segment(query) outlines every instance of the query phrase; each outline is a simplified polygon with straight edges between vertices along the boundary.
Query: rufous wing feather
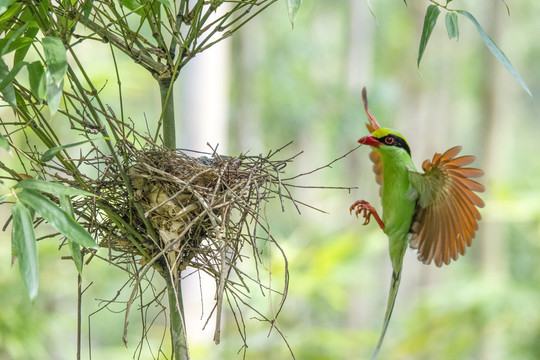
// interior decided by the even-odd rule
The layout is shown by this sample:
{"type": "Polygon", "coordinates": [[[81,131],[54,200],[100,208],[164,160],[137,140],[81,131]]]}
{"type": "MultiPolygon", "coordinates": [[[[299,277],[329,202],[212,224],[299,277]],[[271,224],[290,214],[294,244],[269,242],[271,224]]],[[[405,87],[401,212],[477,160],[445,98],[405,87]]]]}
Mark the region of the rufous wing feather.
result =
{"type": "Polygon", "coordinates": [[[371,151],[369,155],[370,160],[373,162],[373,170],[375,174],[376,178],[376,183],[380,186],[379,191],[379,195],[383,194],[382,193],[383,179],[383,168],[382,159],[379,153],[375,151],[371,151]]]}
{"type": "Polygon", "coordinates": [[[474,236],[481,216],[477,208],[482,208],[485,204],[475,192],[484,192],[484,186],[472,179],[484,175],[481,169],[463,167],[470,164],[475,160],[475,156],[466,156],[456,157],[462,148],[457,145],[442,154],[436,153],[431,161],[427,160],[422,164],[424,175],[411,170],[409,177],[412,185],[418,192],[418,200],[410,230],[411,234],[410,247],[418,250],[418,259],[427,265],[433,261],[438,266],[449,264],[451,260],[456,260],[459,255],[464,255],[474,236]]]}

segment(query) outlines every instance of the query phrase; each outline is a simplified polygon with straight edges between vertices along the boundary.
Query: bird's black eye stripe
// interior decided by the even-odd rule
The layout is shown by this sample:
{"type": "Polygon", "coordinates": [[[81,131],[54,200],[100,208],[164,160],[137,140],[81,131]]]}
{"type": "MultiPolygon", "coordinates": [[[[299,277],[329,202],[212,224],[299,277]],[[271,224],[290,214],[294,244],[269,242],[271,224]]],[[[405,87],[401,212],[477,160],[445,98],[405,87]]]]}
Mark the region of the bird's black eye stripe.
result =
{"type": "Polygon", "coordinates": [[[380,142],[386,145],[399,147],[405,149],[410,156],[411,154],[410,149],[408,145],[404,139],[398,136],[391,134],[377,139],[380,142]]]}

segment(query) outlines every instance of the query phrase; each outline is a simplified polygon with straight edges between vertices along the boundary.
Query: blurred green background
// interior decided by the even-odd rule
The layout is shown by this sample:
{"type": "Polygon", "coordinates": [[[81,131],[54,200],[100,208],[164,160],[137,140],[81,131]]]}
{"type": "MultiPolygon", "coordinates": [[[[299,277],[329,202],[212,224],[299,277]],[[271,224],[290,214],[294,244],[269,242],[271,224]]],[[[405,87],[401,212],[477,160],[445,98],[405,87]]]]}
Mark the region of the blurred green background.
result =
{"type": "MultiPolygon", "coordinates": [[[[304,1],[292,31],[283,0],[275,4],[228,40],[198,56],[187,65],[176,84],[179,147],[208,151],[207,142],[232,155],[265,153],[293,141],[282,153],[283,159],[304,151],[285,171],[291,176],[323,166],[354,148],[358,139],[367,133],[360,92],[366,85],[371,111],[382,125],[399,129],[408,139],[416,165],[451,146],[462,145],[464,154],[477,154],[476,165],[487,172],[482,181],[487,187],[479,232],[466,256],[444,268],[420,264],[411,250],[406,254],[401,289],[380,359],[537,359],[540,355],[540,168],[538,137],[540,133],[540,44],[536,39],[540,2],[529,0],[508,3],[510,16],[503,1],[452,1],[452,7],[470,10],[508,56],[534,94],[530,97],[488,51],[472,24],[460,17],[460,41],[448,39],[441,16],[418,69],[416,61],[426,2],[409,2],[408,8],[398,0],[344,1],[304,1]]],[[[290,203],[282,214],[278,200],[267,207],[272,233],[287,254],[290,276],[288,299],[277,323],[297,359],[368,359],[377,342],[385,308],[391,272],[385,236],[374,223],[364,227],[347,210],[355,200],[366,199],[379,208],[378,193],[366,148],[361,148],[329,167],[297,180],[297,185],[358,186],[356,190],[297,189],[295,197],[326,212],[301,207],[301,216],[290,203]]],[[[0,235],[0,359],[73,359],[75,355],[77,282],[74,264],[60,259],[68,249],[58,250],[58,243],[49,239],[39,243],[40,271],[40,294],[33,304],[28,299],[16,266],[10,266],[9,228],[0,235]]],[[[128,280],[126,274],[96,259],[85,269],[83,287],[89,286],[83,298],[83,359],[167,358],[156,351],[166,329],[161,307],[152,309],[157,317],[139,354],[136,346],[142,332],[141,317],[134,313],[130,319],[128,348],[121,343],[124,319],[121,303],[94,314],[128,280]]],[[[214,285],[195,273],[183,283],[192,359],[291,359],[286,343],[267,323],[256,321],[248,310],[244,315],[249,349],[244,352],[232,315],[225,313],[221,345],[212,343],[213,322],[203,330],[211,305],[201,306],[201,295],[211,302],[214,285]]],[[[148,73],[119,54],[125,112],[141,130],[146,127],[145,120],[159,116],[159,90],[148,73]]],[[[77,51],[85,53],[88,69],[113,108],[118,108],[118,95],[109,49],[105,44],[87,42],[77,51]]],[[[284,265],[276,255],[271,267],[273,283],[279,284],[284,265]]],[[[254,288],[252,303],[271,312],[267,298],[261,298],[254,288]]],[[[0,109],[3,122],[14,117],[8,108],[0,109]]],[[[0,223],[8,219],[9,208],[0,208],[0,223]]],[[[131,290],[124,289],[117,299],[125,302],[131,290]]],[[[61,128],[55,117],[50,121],[61,128]]]]}

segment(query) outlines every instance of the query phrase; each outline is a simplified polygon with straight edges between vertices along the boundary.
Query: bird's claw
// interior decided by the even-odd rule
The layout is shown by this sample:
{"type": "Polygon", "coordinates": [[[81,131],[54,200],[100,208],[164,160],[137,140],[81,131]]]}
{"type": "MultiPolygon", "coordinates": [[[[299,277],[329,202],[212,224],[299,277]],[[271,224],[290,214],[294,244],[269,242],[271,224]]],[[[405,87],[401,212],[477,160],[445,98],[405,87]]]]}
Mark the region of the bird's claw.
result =
{"type": "Polygon", "coordinates": [[[350,214],[354,211],[355,217],[356,215],[357,219],[360,213],[364,219],[365,219],[363,225],[369,224],[372,215],[374,216],[380,227],[384,230],[384,224],[377,213],[374,207],[365,200],[360,200],[353,203],[350,207],[350,214]]]}
{"type": "Polygon", "coordinates": [[[354,212],[355,216],[358,218],[361,213],[364,218],[365,220],[363,224],[364,225],[365,225],[369,224],[372,210],[373,211],[375,211],[373,207],[366,201],[364,200],[359,200],[361,201],[357,201],[352,205],[350,207],[350,213],[354,212]]]}

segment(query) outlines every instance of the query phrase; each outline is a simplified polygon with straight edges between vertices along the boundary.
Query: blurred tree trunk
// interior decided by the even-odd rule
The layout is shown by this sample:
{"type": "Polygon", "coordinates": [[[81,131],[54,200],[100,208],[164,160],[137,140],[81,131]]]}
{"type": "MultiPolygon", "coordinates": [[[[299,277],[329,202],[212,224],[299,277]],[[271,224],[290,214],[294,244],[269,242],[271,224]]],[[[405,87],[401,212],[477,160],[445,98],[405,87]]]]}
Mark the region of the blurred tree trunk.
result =
{"type": "Polygon", "coordinates": [[[261,128],[261,107],[256,96],[257,87],[254,82],[256,75],[264,56],[264,51],[265,35],[261,27],[261,19],[255,19],[246,25],[244,31],[239,33],[233,38],[232,42],[234,58],[231,64],[231,67],[236,86],[235,90],[232,97],[235,111],[232,116],[230,129],[231,133],[230,139],[236,143],[231,147],[245,150],[250,149],[257,151],[262,150],[264,137],[261,128]],[[257,38],[257,42],[252,40],[257,38]]]}
{"type": "MultiPolygon", "coordinates": [[[[198,150],[206,151],[210,150],[206,144],[208,143],[214,147],[219,144],[219,154],[227,153],[227,133],[229,117],[229,107],[230,63],[230,41],[224,41],[217,44],[203,53],[198,55],[196,61],[190,62],[182,72],[181,82],[182,86],[181,112],[182,124],[181,141],[182,147],[198,150]]],[[[241,30],[240,35],[246,32],[241,30]]]]}
{"type": "Polygon", "coordinates": [[[349,42],[347,48],[349,49],[346,82],[348,90],[353,95],[358,96],[358,100],[361,101],[361,92],[363,87],[371,85],[373,69],[374,43],[374,22],[367,3],[350,0],[350,13],[349,42]]]}
{"type": "MultiPolygon", "coordinates": [[[[498,178],[503,178],[505,169],[501,167],[501,159],[505,158],[505,147],[501,145],[501,139],[505,138],[505,127],[509,124],[508,119],[503,115],[507,90],[502,81],[501,75],[505,70],[497,61],[488,50],[484,49],[482,53],[483,71],[482,75],[481,100],[482,122],[476,137],[479,143],[480,158],[487,176],[482,181],[488,186],[487,190],[489,195],[489,179],[498,178]]],[[[480,266],[486,280],[494,276],[500,281],[504,281],[507,274],[507,260],[505,256],[503,240],[504,229],[501,223],[486,218],[480,224],[481,230],[476,241],[480,256],[480,266]]],[[[496,360],[501,358],[501,354],[505,354],[503,329],[491,326],[485,326],[479,346],[479,359],[496,360]]],[[[505,13],[505,5],[501,2],[491,2],[485,10],[486,17],[482,19],[486,30],[498,44],[504,48],[500,41],[501,27],[501,18],[505,13]]]]}
{"type": "MultiPolygon", "coordinates": [[[[361,1],[350,0],[349,35],[347,48],[349,49],[346,79],[347,91],[351,99],[358,102],[357,106],[359,110],[358,117],[359,126],[355,127],[354,131],[365,131],[363,125],[365,117],[363,113],[361,92],[363,87],[367,87],[369,99],[370,88],[375,88],[372,82],[373,76],[374,46],[374,28],[375,24],[367,4],[361,1]]],[[[358,289],[350,295],[347,319],[349,327],[356,329],[363,324],[370,324],[373,319],[373,312],[368,309],[373,309],[378,299],[379,294],[362,292],[358,289]]],[[[346,177],[359,187],[363,191],[352,193],[358,196],[367,194],[366,189],[373,189],[373,194],[377,191],[371,174],[361,170],[369,167],[368,149],[360,149],[346,158],[347,164],[346,169],[347,173],[346,177]],[[364,176],[358,176],[363,172],[364,176]]],[[[379,266],[383,267],[387,264],[381,261],[379,266]]],[[[358,356],[351,354],[351,360],[358,356]]],[[[380,271],[386,271],[386,268],[381,268],[380,271]]],[[[378,199],[374,195],[371,199],[378,199]]]]}

